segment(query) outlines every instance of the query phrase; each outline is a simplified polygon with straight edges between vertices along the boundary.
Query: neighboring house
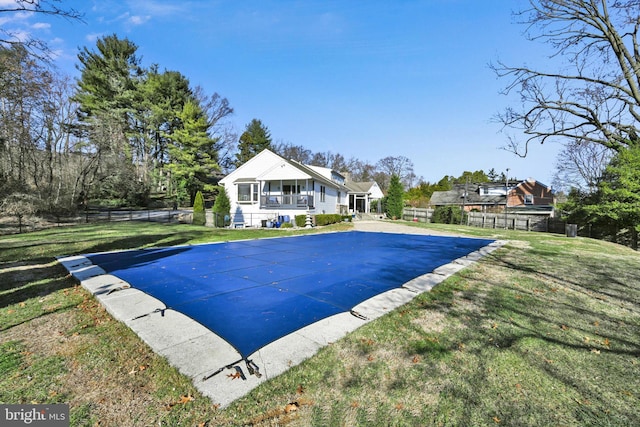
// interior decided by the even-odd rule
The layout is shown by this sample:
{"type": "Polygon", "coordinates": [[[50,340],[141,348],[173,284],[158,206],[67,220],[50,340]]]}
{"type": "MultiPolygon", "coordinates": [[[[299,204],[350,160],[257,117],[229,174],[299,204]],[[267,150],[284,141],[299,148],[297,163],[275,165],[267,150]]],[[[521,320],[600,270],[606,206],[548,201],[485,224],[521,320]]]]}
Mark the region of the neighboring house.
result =
{"type": "Polygon", "coordinates": [[[328,168],[306,165],[292,160],[288,160],[268,150],[264,150],[219,181],[226,190],[231,203],[232,223],[236,226],[264,226],[271,221],[293,220],[296,215],[311,214],[349,213],[350,190],[345,184],[345,176],[328,168]]]}
{"type": "Polygon", "coordinates": [[[509,189],[508,206],[510,208],[551,207],[555,205],[556,201],[555,195],[552,191],[551,187],[541,183],[534,179],[530,178],[520,182],[514,187],[509,189]]]}
{"type": "Polygon", "coordinates": [[[508,200],[505,196],[507,192],[506,183],[458,184],[450,191],[435,191],[430,200],[430,205],[434,207],[455,205],[463,207],[466,211],[497,212],[505,210],[505,203],[509,201],[506,207],[510,210],[542,210],[551,211],[555,202],[555,197],[550,187],[531,178],[521,181],[514,181],[513,185],[509,185],[508,192],[508,200]]]}
{"type": "Polygon", "coordinates": [[[349,212],[368,213],[372,212],[381,213],[381,209],[380,202],[384,195],[378,184],[374,181],[370,182],[355,182],[348,180],[344,184],[349,190],[349,197],[348,206],[349,212]]]}

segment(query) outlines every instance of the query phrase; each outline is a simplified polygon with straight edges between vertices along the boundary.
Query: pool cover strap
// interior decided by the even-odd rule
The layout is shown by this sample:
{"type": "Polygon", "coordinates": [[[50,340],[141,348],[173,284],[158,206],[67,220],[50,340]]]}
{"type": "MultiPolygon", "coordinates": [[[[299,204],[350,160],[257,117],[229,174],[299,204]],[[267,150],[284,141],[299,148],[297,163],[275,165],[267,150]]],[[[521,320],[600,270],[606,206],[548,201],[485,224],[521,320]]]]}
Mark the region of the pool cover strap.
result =
{"type": "Polygon", "coordinates": [[[135,317],[130,320],[134,321],[132,320],[137,320],[151,315],[152,314],[156,313],[160,313],[163,318],[165,314],[165,311],[169,309],[168,307],[166,308],[158,308],[148,313],[143,314],[135,317]]]}
{"type": "Polygon", "coordinates": [[[203,377],[201,381],[205,381],[215,376],[220,373],[226,369],[235,369],[239,375],[241,379],[246,379],[242,370],[237,364],[244,361],[249,374],[254,375],[258,378],[262,378],[262,374],[259,371],[259,367],[251,360],[246,358],[242,358],[222,367],[210,374],[203,377]]]}

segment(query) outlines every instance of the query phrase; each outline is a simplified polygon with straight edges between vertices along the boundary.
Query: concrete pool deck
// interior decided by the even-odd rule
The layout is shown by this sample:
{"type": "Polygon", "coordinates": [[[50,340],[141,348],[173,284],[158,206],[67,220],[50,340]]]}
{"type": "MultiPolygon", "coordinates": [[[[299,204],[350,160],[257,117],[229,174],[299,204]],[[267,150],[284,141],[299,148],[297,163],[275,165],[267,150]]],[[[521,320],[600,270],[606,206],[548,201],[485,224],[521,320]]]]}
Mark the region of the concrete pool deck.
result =
{"type": "MultiPolygon", "coordinates": [[[[306,326],[263,347],[246,359],[253,362],[247,365],[242,357],[231,345],[204,326],[179,312],[170,309],[158,310],[163,303],[94,265],[84,255],[58,259],[76,279],[101,302],[112,316],[126,324],[135,332],[157,353],[167,358],[169,363],[191,379],[198,390],[215,404],[225,407],[237,399],[245,395],[262,383],[284,372],[317,353],[319,349],[341,338],[363,325],[410,301],[421,293],[426,292],[445,279],[504,245],[505,241],[497,241],[435,269],[431,272],[409,281],[401,287],[377,295],[355,306],[352,311],[360,315],[356,316],[349,312],[340,313],[306,326]]],[[[452,235],[385,221],[356,221],[353,226],[356,231],[434,235],[452,235]]]]}

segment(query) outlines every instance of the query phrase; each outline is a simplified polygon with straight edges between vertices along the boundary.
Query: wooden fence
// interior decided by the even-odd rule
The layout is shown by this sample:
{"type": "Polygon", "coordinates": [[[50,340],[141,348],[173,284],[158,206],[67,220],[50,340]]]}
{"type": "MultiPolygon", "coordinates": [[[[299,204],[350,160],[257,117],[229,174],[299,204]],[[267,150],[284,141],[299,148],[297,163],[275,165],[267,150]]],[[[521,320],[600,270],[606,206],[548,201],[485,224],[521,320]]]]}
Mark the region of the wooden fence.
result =
{"type": "MultiPolygon", "coordinates": [[[[565,222],[551,217],[547,214],[497,213],[467,212],[464,224],[477,227],[499,229],[510,229],[517,230],[547,232],[565,234],[567,231],[565,222]]],[[[434,211],[433,209],[416,208],[405,208],[403,214],[403,219],[408,221],[423,222],[430,222],[434,211]]]]}

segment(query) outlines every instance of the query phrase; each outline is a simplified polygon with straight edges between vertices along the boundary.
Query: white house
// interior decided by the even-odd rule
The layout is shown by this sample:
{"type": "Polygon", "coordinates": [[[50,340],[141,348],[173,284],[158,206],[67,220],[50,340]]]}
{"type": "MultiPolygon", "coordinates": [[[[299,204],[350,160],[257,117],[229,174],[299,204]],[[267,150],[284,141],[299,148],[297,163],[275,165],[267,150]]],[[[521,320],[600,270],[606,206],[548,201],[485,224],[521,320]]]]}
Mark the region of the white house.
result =
{"type": "Polygon", "coordinates": [[[349,190],[348,195],[349,196],[348,205],[349,212],[368,213],[372,212],[381,213],[381,208],[379,204],[384,195],[378,184],[374,181],[368,182],[355,182],[348,180],[344,184],[349,190]]]}
{"type": "Polygon", "coordinates": [[[286,159],[268,150],[264,150],[219,181],[226,190],[231,203],[231,220],[234,226],[242,226],[257,227],[277,221],[293,221],[294,216],[303,214],[348,213],[348,189],[344,184],[345,180],[344,176],[330,169],[304,165],[298,162],[286,159]]]}

